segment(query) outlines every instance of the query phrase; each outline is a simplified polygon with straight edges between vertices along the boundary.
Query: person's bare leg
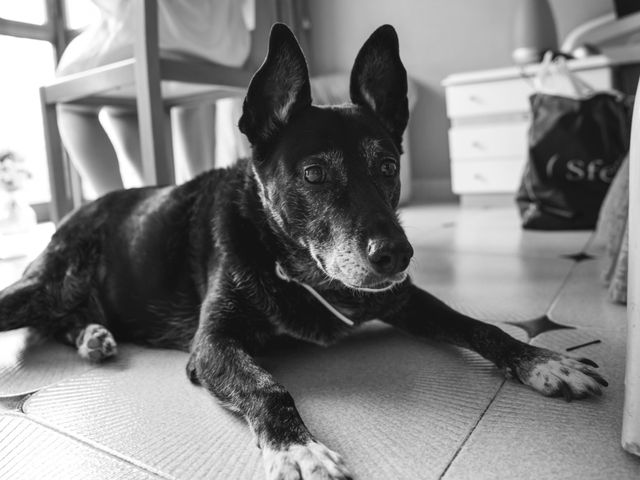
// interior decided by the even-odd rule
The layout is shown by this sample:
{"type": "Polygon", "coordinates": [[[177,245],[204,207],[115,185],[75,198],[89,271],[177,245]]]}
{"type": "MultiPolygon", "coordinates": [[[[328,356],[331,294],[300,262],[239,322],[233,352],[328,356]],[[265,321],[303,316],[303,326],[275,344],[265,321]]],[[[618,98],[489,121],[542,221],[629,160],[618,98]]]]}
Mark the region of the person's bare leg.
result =
{"type": "Polygon", "coordinates": [[[111,191],[123,188],[118,162],[118,158],[110,140],[99,122],[97,110],[72,106],[60,105],[57,110],[59,129],[62,141],[71,161],[80,174],[87,192],[87,196],[94,197],[100,196],[111,191]]]}
{"type": "Polygon", "coordinates": [[[174,158],[176,169],[177,184],[188,180],[201,173],[214,167],[215,163],[216,143],[216,130],[215,126],[216,110],[215,103],[209,102],[193,106],[179,106],[171,108],[171,117],[174,158]]]}
{"type": "MultiPolygon", "coordinates": [[[[216,108],[213,102],[190,106],[179,106],[171,108],[171,131],[177,184],[186,181],[205,171],[214,167],[216,151],[216,108]]],[[[100,115],[100,121],[113,145],[119,161],[121,177],[126,188],[136,187],[144,184],[143,180],[137,115],[135,111],[114,107],[104,107],[100,115]]]]}
{"type": "Polygon", "coordinates": [[[216,140],[215,167],[220,168],[227,167],[236,163],[238,159],[251,157],[251,149],[247,139],[240,131],[238,127],[238,123],[242,113],[243,98],[232,98],[219,99],[216,103],[216,140]]]}
{"type": "Polygon", "coordinates": [[[139,131],[137,114],[135,110],[118,107],[104,107],[99,115],[100,122],[111,142],[118,158],[121,177],[125,188],[131,188],[143,186],[142,163],[141,156],[139,131]]]}

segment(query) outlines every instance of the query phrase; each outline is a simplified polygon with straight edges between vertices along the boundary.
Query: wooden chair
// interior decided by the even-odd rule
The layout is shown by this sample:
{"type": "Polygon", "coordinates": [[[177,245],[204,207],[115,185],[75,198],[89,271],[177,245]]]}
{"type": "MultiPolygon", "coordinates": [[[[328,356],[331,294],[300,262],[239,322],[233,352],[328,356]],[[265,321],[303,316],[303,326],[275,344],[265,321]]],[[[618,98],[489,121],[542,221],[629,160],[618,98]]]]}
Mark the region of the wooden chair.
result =
{"type": "Polygon", "coordinates": [[[129,105],[137,107],[139,124],[144,183],[149,185],[174,183],[171,136],[165,134],[169,107],[201,100],[203,96],[218,98],[242,95],[256,69],[260,66],[266,53],[269,31],[274,21],[284,21],[300,32],[308,27],[308,22],[302,20],[302,11],[294,0],[255,0],[255,28],[252,33],[250,54],[242,68],[227,67],[202,60],[178,60],[165,57],[158,46],[157,0],[134,0],[134,13],[137,26],[133,58],[121,61],[60,78],[40,89],[40,93],[45,133],[51,192],[51,218],[56,222],[81,203],[79,179],[65,155],[61,144],[56,115],[56,104],[67,103],[93,105],[129,105]]]}

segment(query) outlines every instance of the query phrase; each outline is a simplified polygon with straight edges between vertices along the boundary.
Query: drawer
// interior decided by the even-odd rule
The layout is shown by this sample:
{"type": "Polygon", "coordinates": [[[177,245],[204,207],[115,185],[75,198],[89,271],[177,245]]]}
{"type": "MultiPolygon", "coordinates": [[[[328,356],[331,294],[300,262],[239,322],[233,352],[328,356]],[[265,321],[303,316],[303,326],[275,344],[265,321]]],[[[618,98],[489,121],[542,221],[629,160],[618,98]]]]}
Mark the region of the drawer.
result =
{"type": "Polygon", "coordinates": [[[507,158],[499,160],[489,160],[455,161],[451,163],[452,175],[452,190],[457,194],[490,193],[514,193],[518,188],[525,165],[526,155],[519,157],[507,158]]]}
{"type": "Polygon", "coordinates": [[[449,130],[449,139],[450,155],[453,160],[468,158],[483,158],[487,159],[512,156],[525,156],[528,149],[528,136],[529,122],[517,122],[513,123],[478,126],[454,127],[449,130]]]}
{"type": "MultiPolygon", "coordinates": [[[[517,78],[512,79],[478,83],[448,86],[445,91],[448,117],[453,118],[462,117],[519,113],[525,113],[529,111],[529,97],[534,91],[532,79],[517,78]]],[[[606,68],[577,71],[576,75],[596,90],[609,90],[612,86],[610,69],[606,68]]]]}
{"type": "Polygon", "coordinates": [[[457,117],[525,112],[529,111],[529,97],[533,92],[532,84],[523,78],[504,80],[482,83],[450,86],[446,88],[446,94],[447,116],[452,117],[457,117]]]}

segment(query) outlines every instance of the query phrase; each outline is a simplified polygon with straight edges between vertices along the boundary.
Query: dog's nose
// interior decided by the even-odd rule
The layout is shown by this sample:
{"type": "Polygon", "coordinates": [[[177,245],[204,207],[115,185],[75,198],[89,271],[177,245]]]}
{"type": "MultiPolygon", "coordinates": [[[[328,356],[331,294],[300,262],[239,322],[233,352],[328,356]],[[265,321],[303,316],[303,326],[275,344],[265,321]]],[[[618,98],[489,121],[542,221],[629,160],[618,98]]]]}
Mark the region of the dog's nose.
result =
{"type": "Polygon", "coordinates": [[[368,242],[367,251],[368,260],[376,273],[387,275],[392,275],[404,271],[408,266],[414,252],[412,247],[406,239],[393,241],[381,239],[373,239],[368,242]]]}

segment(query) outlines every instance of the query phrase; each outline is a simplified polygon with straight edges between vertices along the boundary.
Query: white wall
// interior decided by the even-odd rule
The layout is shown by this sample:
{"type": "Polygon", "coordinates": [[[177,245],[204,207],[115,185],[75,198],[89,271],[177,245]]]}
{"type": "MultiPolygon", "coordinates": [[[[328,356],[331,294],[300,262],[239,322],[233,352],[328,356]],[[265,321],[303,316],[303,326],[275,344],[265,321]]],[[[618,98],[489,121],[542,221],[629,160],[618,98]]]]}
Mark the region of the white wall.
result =
{"type": "MultiPolygon", "coordinates": [[[[319,74],[350,70],[357,51],[369,34],[381,24],[390,23],[397,29],[400,38],[401,56],[410,76],[418,82],[419,98],[410,122],[412,166],[414,179],[423,184],[450,180],[447,138],[448,122],[446,118],[444,95],[440,82],[451,73],[507,66],[511,65],[512,37],[512,19],[518,1],[510,0],[309,0],[312,25],[311,50],[311,74],[319,74]]],[[[551,0],[560,42],[571,29],[587,20],[612,11],[611,0],[551,0]]]]}

